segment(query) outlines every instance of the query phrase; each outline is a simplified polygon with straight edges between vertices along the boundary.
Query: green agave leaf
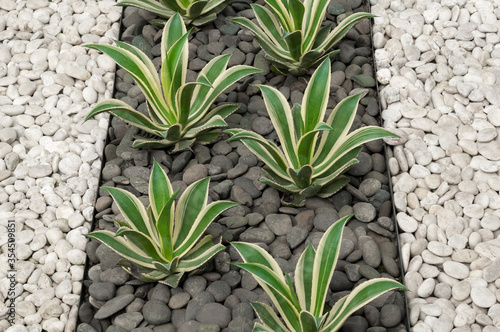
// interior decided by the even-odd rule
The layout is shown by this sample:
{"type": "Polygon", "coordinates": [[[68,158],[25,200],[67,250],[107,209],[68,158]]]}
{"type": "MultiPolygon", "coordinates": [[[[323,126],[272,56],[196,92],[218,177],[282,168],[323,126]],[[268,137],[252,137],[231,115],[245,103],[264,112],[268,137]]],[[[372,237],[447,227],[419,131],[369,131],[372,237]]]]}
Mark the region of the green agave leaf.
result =
{"type": "Polygon", "coordinates": [[[101,242],[124,258],[134,263],[134,264],[141,265],[148,268],[154,269],[153,260],[149,257],[146,256],[146,253],[141,254],[137,247],[132,245],[126,240],[120,237],[115,237],[115,234],[111,232],[106,230],[96,231],[88,234],[88,237],[95,239],[101,242]]]}
{"type": "Polygon", "coordinates": [[[161,262],[165,262],[165,258],[161,254],[158,243],[155,243],[153,239],[149,237],[138,231],[126,228],[121,228],[116,232],[115,236],[126,236],[127,240],[133,243],[137,246],[143,251],[147,253],[153,260],[161,262]]]}
{"type": "Polygon", "coordinates": [[[214,142],[221,133],[221,131],[217,129],[210,131],[198,134],[197,133],[196,139],[196,143],[199,144],[204,145],[209,144],[214,142]]]}
{"type": "MultiPolygon", "coordinates": [[[[239,205],[239,203],[237,203],[226,201],[216,201],[218,202],[213,202],[201,210],[195,221],[191,224],[187,223],[185,228],[189,231],[187,234],[181,231],[180,234],[185,235],[177,241],[176,240],[174,255],[181,255],[185,252],[189,251],[204,232],[211,222],[220,214],[226,210],[232,207],[239,205]]],[[[188,204],[187,207],[191,209],[191,205],[188,204]]]]}
{"type": "Polygon", "coordinates": [[[182,131],[183,129],[181,124],[177,123],[175,123],[166,131],[166,135],[165,138],[170,141],[175,142],[176,142],[181,139],[182,135],[182,131]]]}
{"type": "Polygon", "coordinates": [[[294,30],[301,30],[302,25],[304,16],[305,10],[304,4],[299,0],[289,0],[288,3],[288,9],[293,22],[294,30]]]}
{"type": "Polygon", "coordinates": [[[183,85],[177,90],[176,95],[176,102],[175,107],[177,114],[177,118],[180,124],[184,129],[188,124],[188,119],[190,115],[191,111],[191,104],[196,86],[200,84],[199,82],[192,82],[183,85]]]}
{"type": "Polygon", "coordinates": [[[280,141],[285,156],[288,164],[294,168],[299,168],[299,161],[295,151],[296,151],[295,131],[292,113],[287,100],[277,89],[268,86],[258,85],[257,87],[261,90],[267,110],[280,141]]]}
{"type": "MultiPolygon", "coordinates": [[[[283,325],[281,321],[276,314],[273,309],[266,304],[258,302],[252,302],[251,305],[253,309],[254,309],[258,316],[262,321],[264,325],[262,331],[279,332],[289,332],[289,330],[283,325]]],[[[255,327],[254,330],[255,332],[255,327]]]]}
{"type": "Polygon", "coordinates": [[[207,200],[208,186],[210,178],[208,177],[195,182],[186,188],[186,189],[179,199],[176,208],[175,215],[173,239],[174,245],[174,255],[177,256],[179,251],[179,247],[185,240],[193,227],[196,227],[195,222],[200,213],[206,205],[207,200]]]}
{"type": "Polygon", "coordinates": [[[353,215],[349,215],[340,219],[330,226],[321,239],[314,259],[312,292],[311,309],[311,313],[316,317],[320,317],[323,313],[324,306],[327,293],[330,282],[333,275],[334,269],[337,262],[340,247],[343,228],[353,215]]]}
{"type": "Polygon", "coordinates": [[[312,49],[315,49],[324,42],[328,35],[331,29],[331,24],[330,24],[323,26],[318,32],[315,39],[312,49]]]}
{"type": "Polygon", "coordinates": [[[293,106],[292,111],[291,109],[294,125],[295,135],[295,139],[298,143],[303,134],[304,126],[302,119],[301,112],[301,105],[297,103],[296,102],[293,106]]]}
{"type": "Polygon", "coordinates": [[[317,48],[319,49],[328,50],[341,40],[348,32],[351,28],[362,20],[366,18],[371,18],[377,16],[367,13],[356,13],[351,15],[345,19],[335,28],[331,32],[324,42],[317,48]]]}
{"type": "Polygon", "coordinates": [[[133,147],[136,148],[149,148],[153,149],[164,148],[169,147],[176,144],[178,142],[174,141],[171,141],[167,139],[158,140],[146,138],[136,135],[134,136],[135,140],[133,143],[133,147]]]}
{"type": "Polygon", "coordinates": [[[407,288],[398,282],[385,278],[376,278],[365,282],[355,288],[346,298],[337,314],[329,316],[327,319],[324,331],[334,331],[342,326],[345,321],[351,314],[377,297],[393,289],[405,291],[407,288]]]}
{"type": "Polygon", "coordinates": [[[226,70],[213,81],[213,89],[210,89],[208,94],[200,108],[192,112],[188,122],[200,121],[208,111],[218,96],[236,82],[245,77],[249,75],[255,74],[261,72],[261,70],[253,67],[247,66],[239,65],[230,68],[226,70]]]}
{"type": "Polygon", "coordinates": [[[212,241],[211,236],[206,236],[180,260],[177,271],[192,271],[197,269],[204,264],[213,257],[219,252],[224,250],[225,246],[220,243],[214,244],[212,241]]]}
{"type": "Polygon", "coordinates": [[[307,133],[301,137],[298,143],[297,148],[297,154],[299,157],[300,165],[313,164],[313,158],[315,150],[318,133],[321,131],[332,130],[332,128],[324,123],[318,123],[315,128],[307,133]]]}
{"type": "Polygon", "coordinates": [[[305,53],[310,50],[315,40],[321,25],[325,16],[327,7],[330,2],[329,0],[304,0],[304,4],[305,10],[304,15],[304,19],[302,23],[302,30],[304,34],[304,40],[302,46],[302,53],[305,53]]]}
{"type": "Polygon", "coordinates": [[[339,176],[336,178],[331,182],[326,185],[321,186],[321,189],[316,195],[322,198],[326,198],[332,196],[349,183],[349,178],[348,178],[344,176],[339,176]]]}
{"type": "Polygon", "coordinates": [[[153,166],[150,177],[149,191],[148,193],[150,200],[151,207],[155,218],[159,218],[158,217],[171,197],[173,192],[170,182],[165,172],[159,164],[155,161],[153,161],[153,166]]]}
{"type": "Polygon", "coordinates": [[[185,150],[189,148],[195,143],[196,139],[185,139],[176,143],[173,148],[171,152],[174,153],[185,150]]]}
{"type": "Polygon", "coordinates": [[[171,274],[170,263],[162,263],[154,261],[153,263],[156,268],[158,271],[167,275],[171,274]]]}
{"type": "Polygon", "coordinates": [[[137,47],[135,47],[130,44],[117,40],[115,42],[118,47],[125,49],[130,52],[132,53],[140,59],[149,70],[150,75],[155,79],[155,84],[159,87],[161,85],[157,71],[154,65],[147,55],[139,50],[137,47]]]}
{"type": "Polygon", "coordinates": [[[278,19],[284,29],[284,30],[289,31],[289,32],[294,31],[294,26],[293,21],[289,14],[288,9],[284,2],[280,0],[265,0],[265,2],[271,9],[278,19]]]}
{"type": "Polygon", "coordinates": [[[269,167],[265,166],[261,169],[261,171],[262,175],[266,178],[271,180],[285,187],[296,187],[293,183],[293,179],[287,174],[287,178],[285,179],[281,178],[279,175],[272,171],[269,167]]]}
{"type": "Polygon", "coordinates": [[[316,332],[321,330],[318,327],[318,323],[316,319],[316,317],[312,316],[311,313],[310,313],[306,311],[302,311],[300,314],[300,319],[301,331],[316,332]]]}
{"type": "Polygon", "coordinates": [[[295,281],[296,291],[299,302],[302,309],[307,311],[311,311],[311,306],[313,283],[314,283],[313,276],[313,264],[310,262],[314,262],[315,256],[315,251],[312,245],[308,245],[301,255],[297,263],[295,270],[295,281]]]}
{"type": "Polygon", "coordinates": [[[180,187],[176,192],[172,194],[164,203],[163,208],[158,216],[156,225],[159,235],[161,246],[161,253],[168,261],[172,261],[174,259],[173,250],[173,244],[172,237],[174,224],[174,220],[175,210],[173,205],[176,197],[180,191],[180,187]]]}
{"type": "Polygon", "coordinates": [[[298,30],[288,34],[284,37],[284,41],[285,41],[291,56],[295,61],[299,61],[302,55],[301,49],[302,39],[302,31],[298,30]]]}
{"type": "MultiPolygon", "coordinates": [[[[161,60],[163,64],[167,56],[167,52],[173,47],[175,43],[185,35],[187,31],[185,25],[182,20],[179,14],[173,15],[174,17],[167,22],[163,31],[161,43],[161,51],[162,49],[161,60]]],[[[173,4],[177,2],[175,1],[167,1],[173,4]]]]}
{"type": "Polygon", "coordinates": [[[189,4],[186,11],[186,17],[191,19],[195,19],[199,17],[203,11],[208,2],[207,0],[200,0],[189,3],[189,4]]]}
{"type": "Polygon", "coordinates": [[[208,13],[211,13],[214,15],[218,13],[224,9],[231,1],[229,0],[210,0],[203,10],[202,14],[205,15],[208,13]]]}
{"type": "Polygon", "coordinates": [[[314,73],[304,93],[301,115],[304,122],[304,132],[312,131],[324,118],[329,97],[331,70],[330,62],[326,59],[318,68],[314,73]]]}
{"type": "Polygon", "coordinates": [[[175,9],[171,10],[160,4],[159,2],[151,0],[125,0],[115,4],[118,6],[130,6],[139,8],[153,13],[161,17],[167,18],[167,19],[174,15],[178,11],[175,9]]]}
{"type": "Polygon", "coordinates": [[[267,57],[268,56],[272,57],[272,59],[276,59],[285,63],[289,62],[293,62],[293,60],[286,49],[280,47],[276,44],[274,44],[270,38],[253,22],[246,18],[234,18],[230,20],[230,21],[250,30],[253,33],[256,40],[265,52],[267,57]]]}
{"type": "Polygon", "coordinates": [[[299,195],[304,198],[307,198],[315,196],[321,190],[321,186],[315,183],[314,183],[308,187],[303,189],[299,191],[299,195]]]}
{"type": "Polygon", "coordinates": [[[146,210],[140,200],[136,197],[130,193],[124,190],[119,188],[109,187],[101,187],[105,190],[110,193],[110,194],[114,200],[123,216],[124,216],[127,222],[135,229],[152,238],[154,231],[151,227],[148,218],[146,210]]]}
{"type": "Polygon", "coordinates": [[[93,109],[86,118],[85,121],[100,113],[108,112],[128,123],[131,125],[139,128],[154,135],[162,137],[162,132],[168,130],[168,126],[155,123],[141,113],[133,109],[123,101],[114,99],[110,99],[99,102],[93,109]]]}
{"type": "Polygon", "coordinates": [[[301,188],[305,188],[311,185],[312,176],[314,172],[313,166],[309,165],[305,165],[300,168],[298,172],[295,170],[290,168],[288,169],[288,173],[293,180],[294,184],[298,187],[301,188]]]}
{"type": "MultiPolygon", "coordinates": [[[[186,32],[168,51],[166,56],[162,64],[161,70],[160,70],[164,96],[168,104],[173,107],[175,104],[175,96],[180,88],[185,82],[188,58],[188,48],[187,44],[189,32],[186,32]]],[[[179,120],[174,113],[175,120],[170,119],[171,124],[176,122],[179,120]]],[[[177,16],[175,16],[170,20],[168,22],[164,29],[168,29],[167,25],[177,16]]]]}
{"type": "Polygon", "coordinates": [[[211,13],[203,16],[201,16],[191,21],[190,24],[191,25],[195,27],[199,27],[207,24],[216,20],[217,16],[216,13],[211,13]]]}
{"type": "MultiPolygon", "coordinates": [[[[151,111],[157,112],[162,114],[161,118],[167,118],[167,106],[161,96],[161,91],[158,86],[154,83],[156,80],[150,72],[148,67],[134,53],[116,46],[101,44],[89,44],[91,45],[86,45],[86,47],[98,50],[104,53],[110,57],[132,76],[149,102],[152,107],[151,111]]],[[[137,52],[141,52],[138,49],[137,52]]]]}
{"type": "Polygon", "coordinates": [[[285,172],[288,166],[284,155],[273,142],[266,140],[261,136],[253,132],[241,129],[230,129],[223,132],[232,135],[227,141],[232,141],[238,139],[246,146],[274,172],[283,179],[289,178],[289,175],[285,172]]]}
{"type": "Polygon", "coordinates": [[[255,323],[254,327],[253,328],[252,332],[273,332],[275,331],[259,323],[255,323]]]}
{"type": "Polygon", "coordinates": [[[207,121],[202,121],[198,123],[192,123],[193,127],[192,127],[188,130],[187,131],[184,136],[186,138],[192,138],[190,137],[197,138],[203,132],[216,128],[220,128],[227,127],[227,124],[223,118],[219,115],[215,115],[209,118],[207,116],[207,121]]]}
{"type": "Polygon", "coordinates": [[[277,308],[285,322],[292,330],[299,330],[300,326],[299,319],[299,304],[293,293],[291,293],[287,286],[283,281],[283,277],[281,271],[279,276],[275,274],[271,269],[261,264],[255,263],[232,263],[232,264],[241,268],[252,274],[257,281],[270,297],[274,304],[277,308]]]}
{"type": "Polygon", "coordinates": [[[302,57],[299,64],[300,68],[308,68],[313,66],[313,65],[318,63],[320,59],[324,59],[325,52],[326,51],[322,49],[318,49],[316,50],[311,50],[305,53],[302,57]]]}
{"type": "Polygon", "coordinates": [[[218,77],[226,70],[228,62],[232,54],[226,54],[218,56],[213,59],[202,69],[197,78],[197,82],[201,82],[205,84],[197,86],[194,93],[197,97],[193,102],[192,106],[193,114],[198,114],[203,105],[208,98],[209,92],[214,89],[213,84],[218,77]]]}
{"type": "Polygon", "coordinates": [[[281,192],[286,193],[291,193],[298,192],[298,188],[294,185],[285,186],[269,178],[264,177],[259,179],[260,182],[268,185],[276,189],[281,192]]]}
{"type": "Polygon", "coordinates": [[[262,28],[263,31],[274,45],[286,51],[287,46],[283,39],[283,30],[280,24],[274,15],[266,8],[260,5],[254,4],[250,4],[254,12],[258,22],[262,28]]]}
{"type": "Polygon", "coordinates": [[[178,287],[180,281],[184,274],[185,273],[177,273],[169,276],[162,280],[158,280],[158,281],[171,287],[174,288],[178,287]]]}
{"type": "MultiPolygon", "coordinates": [[[[338,148],[334,147],[332,152],[332,159],[336,160],[344,155],[353,149],[358,147],[367,142],[386,137],[398,137],[398,136],[385,129],[378,127],[372,126],[368,126],[359,129],[353,132],[346,137],[343,141],[339,142],[340,144],[338,148]]],[[[327,164],[324,162],[316,167],[316,170],[318,175],[322,174],[324,169],[327,164]]]]}
{"type": "Polygon", "coordinates": [[[360,95],[354,95],[344,99],[337,104],[328,118],[326,123],[332,127],[332,130],[322,136],[318,147],[314,156],[314,165],[318,165],[327,159],[328,156],[333,154],[334,147],[337,143],[340,140],[347,135],[352,125],[358,105],[360,99],[360,95]]]}
{"type": "Polygon", "coordinates": [[[223,119],[227,118],[227,117],[235,112],[240,106],[239,104],[233,104],[227,103],[229,104],[223,104],[218,106],[213,109],[208,113],[206,115],[201,121],[199,121],[197,126],[203,126],[208,122],[214,117],[220,116],[223,119]]]}

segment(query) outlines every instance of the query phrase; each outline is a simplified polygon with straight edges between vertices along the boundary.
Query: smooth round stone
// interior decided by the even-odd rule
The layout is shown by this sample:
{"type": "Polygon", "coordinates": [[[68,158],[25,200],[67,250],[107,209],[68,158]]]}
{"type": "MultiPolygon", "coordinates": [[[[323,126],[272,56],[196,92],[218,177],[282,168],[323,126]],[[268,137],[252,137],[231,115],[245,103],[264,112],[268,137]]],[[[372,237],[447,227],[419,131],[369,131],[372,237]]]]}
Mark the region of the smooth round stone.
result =
{"type": "Polygon", "coordinates": [[[418,222],[413,218],[409,216],[403,212],[401,212],[397,214],[396,218],[398,222],[399,227],[404,231],[408,233],[412,233],[416,231],[418,227],[418,222]]]}
{"type": "Polygon", "coordinates": [[[496,303],[496,298],[495,294],[491,292],[488,288],[484,287],[472,287],[470,295],[473,302],[473,303],[482,308],[489,308],[496,303]]]}
{"type": "Polygon", "coordinates": [[[419,297],[425,298],[429,297],[433,292],[436,284],[434,279],[433,278],[429,278],[429,279],[424,280],[420,286],[418,288],[417,293],[419,297]]]}
{"type": "Polygon", "coordinates": [[[374,206],[372,204],[368,203],[360,202],[361,203],[356,203],[353,207],[355,218],[363,222],[370,222],[374,220],[376,216],[376,210],[374,206]]]}
{"type": "Polygon", "coordinates": [[[469,268],[464,264],[457,262],[449,261],[447,261],[443,263],[443,269],[445,273],[454,278],[459,279],[464,279],[468,277],[469,275],[469,268]]]}
{"type": "Polygon", "coordinates": [[[470,283],[466,281],[460,281],[460,282],[452,286],[452,296],[455,300],[460,301],[462,301],[466,299],[470,295],[471,287],[470,283]]]}
{"type": "Polygon", "coordinates": [[[428,244],[428,250],[432,253],[438,256],[444,257],[449,256],[453,253],[453,249],[449,246],[440,242],[436,241],[430,241],[428,244]]]}

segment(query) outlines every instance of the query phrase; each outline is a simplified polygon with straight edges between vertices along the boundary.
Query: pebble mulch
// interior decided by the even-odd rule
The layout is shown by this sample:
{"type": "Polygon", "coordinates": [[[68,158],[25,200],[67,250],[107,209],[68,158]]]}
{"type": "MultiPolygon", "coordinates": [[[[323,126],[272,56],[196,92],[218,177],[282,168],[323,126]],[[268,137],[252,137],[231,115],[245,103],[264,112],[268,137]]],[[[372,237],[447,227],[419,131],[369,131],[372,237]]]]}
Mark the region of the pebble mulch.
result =
{"type": "MultiPolygon", "coordinates": [[[[353,212],[356,218],[346,226],[339,263],[330,286],[329,305],[350,292],[354,285],[371,278],[382,276],[400,278],[399,262],[382,142],[369,143],[360,155],[361,163],[350,170],[351,185],[328,200],[316,198],[308,199],[304,208],[282,207],[280,193],[258,182],[263,164],[239,142],[228,143],[223,140],[208,146],[195,146],[193,150],[171,155],[161,150],[138,150],[131,147],[133,134],[137,131],[113,118],[109,132],[109,144],[105,148],[106,162],[102,170],[103,185],[126,188],[148,205],[147,190],[152,158],[166,168],[174,189],[183,188],[201,178],[212,176],[210,199],[229,199],[242,205],[227,211],[206,231],[216,237],[222,236],[224,243],[236,240],[258,243],[269,251],[286,271],[292,271],[300,254],[308,244],[317,245],[324,231],[340,217],[353,212]]],[[[88,295],[80,308],[78,332],[113,331],[157,332],[172,331],[251,331],[256,318],[249,301],[270,301],[252,276],[229,264],[239,258],[231,247],[218,254],[205,273],[187,278],[178,288],[172,289],[164,285],[138,282],[115,264],[120,257],[100,243],[91,241],[86,250],[91,264],[85,284],[88,295]]],[[[241,127],[252,130],[271,140],[277,139],[259,91],[248,83],[276,86],[292,102],[300,102],[308,79],[273,74],[260,49],[249,33],[228,22],[228,18],[239,15],[253,18],[248,2],[236,1],[221,13],[216,21],[197,32],[190,39],[190,59],[188,77],[192,79],[209,60],[220,54],[232,53],[229,65],[246,64],[260,67],[265,72],[239,84],[233,90],[220,96],[216,102],[237,102],[242,104],[241,109],[227,119],[230,127],[241,127]]],[[[365,124],[378,124],[378,105],[375,96],[375,83],[371,61],[370,26],[367,20],[355,28],[340,45],[341,52],[333,63],[330,108],[351,93],[365,91],[367,95],[358,110],[355,127],[365,124]]],[[[405,305],[402,294],[392,292],[380,297],[348,319],[342,331],[407,331],[404,325],[405,305]]],[[[148,24],[151,14],[128,7],[125,11],[123,39],[143,49],[159,65],[159,30],[148,24]]],[[[145,109],[144,98],[129,76],[122,70],[118,70],[117,97],[140,109],[145,109]]],[[[96,228],[117,230],[112,221],[119,213],[108,194],[101,190],[96,205],[96,228]]],[[[359,7],[361,1],[338,4],[329,8],[329,20],[359,7]]]]}
{"type": "Polygon", "coordinates": [[[372,13],[376,14],[373,37],[378,80],[383,86],[380,100],[383,107],[382,117],[386,128],[396,129],[403,139],[392,146],[389,167],[393,178],[398,224],[401,230],[402,255],[411,313],[410,318],[413,331],[500,331],[500,243],[498,239],[500,232],[500,180],[499,176],[500,144],[499,138],[500,118],[500,34],[500,9],[497,1],[404,1],[372,0],[372,13]]]}
{"type": "Polygon", "coordinates": [[[104,116],[98,120],[82,121],[97,101],[111,96],[115,70],[115,63],[105,56],[89,51],[82,46],[86,43],[110,43],[117,38],[121,9],[115,6],[115,1],[33,0],[26,1],[0,0],[0,244],[2,251],[0,258],[0,331],[15,332],[65,332],[75,331],[86,256],[87,233],[91,226],[108,120],[104,116]],[[5,273],[11,268],[7,263],[7,220],[15,220],[16,227],[15,238],[17,252],[15,296],[15,323],[12,327],[7,318],[11,287],[5,273]]]}

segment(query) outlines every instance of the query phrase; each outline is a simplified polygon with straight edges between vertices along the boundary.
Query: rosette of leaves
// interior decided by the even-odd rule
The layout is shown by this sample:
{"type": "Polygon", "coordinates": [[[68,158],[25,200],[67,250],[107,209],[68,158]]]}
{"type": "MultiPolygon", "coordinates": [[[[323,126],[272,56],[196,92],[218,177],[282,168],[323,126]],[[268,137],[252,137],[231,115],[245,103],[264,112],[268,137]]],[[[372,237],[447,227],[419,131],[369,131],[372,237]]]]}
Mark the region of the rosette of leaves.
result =
{"type": "Polygon", "coordinates": [[[150,134],[158,139],[136,136],[133,147],[161,148],[173,146],[173,152],[186,149],[195,143],[207,144],[213,141],[220,133],[220,128],[228,126],[224,119],[238,109],[239,104],[224,104],[211,109],[214,102],[219,95],[243,77],[259,72],[256,68],[240,65],[226,69],[231,54],[215,57],[200,71],[196,82],[185,83],[188,63],[188,32],[179,14],[175,14],[164,26],[161,48],[162,52],[162,63],[159,76],[152,61],[144,53],[134,46],[116,40],[117,46],[93,44],[86,46],[101,51],[113,59],[134,78],[146,98],[149,117],[131,107],[125,102],[115,99],[105,100],[97,104],[87,117],[88,119],[100,113],[108,112],[130,124],[150,134]]]}
{"type": "Polygon", "coordinates": [[[209,224],[222,212],[239,204],[227,201],[221,201],[213,202],[207,205],[208,188],[210,179],[208,177],[191,184],[180,197],[176,205],[175,199],[180,189],[174,193],[165,171],[155,162],[150,176],[149,191],[150,204],[146,209],[139,199],[123,189],[110,187],[102,187],[112,196],[124,219],[123,221],[115,220],[119,227],[116,234],[108,230],[103,230],[92,232],[88,236],[101,242],[123,257],[119,262],[126,271],[140,280],[150,282],[158,281],[176,288],[184,273],[197,270],[216,254],[226,248],[219,242],[214,244],[210,235],[205,236],[199,241],[209,224]]]}
{"type": "Polygon", "coordinates": [[[281,317],[283,322],[269,305],[258,302],[250,303],[263,323],[254,324],[253,331],[280,332],[326,332],[337,331],[351,314],[379,296],[393,289],[406,290],[404,286],[397,281],[386,278],[375,278],[358,285],[346,296],[337,301],[329,311],[325,311],[325,303],[330,282],[333,275],[338,258],[344,226],[353,215],[342,218],[331,225],[322,237],[316,251],[310,243],[300,257],[294,270],[295,288],[289,275],[284,276],[278,264],[267,251],[254,244],[235,242],[231,243],[243,259],[244,263],[232,263],[251,273],[271,299],[281,317]]]}
{"type": "MultiPolygon", "coordinates": [[[[151,12],[164,19],[168,19],[179,13],[186,24],[198,27],[214,21],[216,18],[218,13],[224,9],[229,4],[230,0],[158,0],[123,0],[116,5],[121,6],[132,6],[151,12]]],[[[153,23],[164,24],[164,20],[154,20],[153,23]]]]}
{"type": "Polygon", "coordinates": [[[290,205],[302,205],[305,198],[316,196],[325,198],[331,196],[347,184],[349,180],[343,173],[359,162],[356,158],[364,143],[385,137],[398,137],[389,131],[375,126],[368,126],[349,132],[355,117],[360,95],[350,96],[338,103],[325,122],[323,122],[329,98],[330,82],[330,62],[327,58],[318,68],[312,76],[304,94],[302,106],[297,104],[291,109],[286,99],[276,88],[259,85],[268,113],[279,138],[281,149],[274,143],[255,133],[244,129],[230,129],[225,131],[233,136],[228,140],[240,140],[258,157],[267,165],[263,170],[265,176],[259,180],[285,193],[293,194],[294,198],[290,205]]]}
{"type": "Polygon", "coordinates": [[[332,30],[330,25],[321,26],[330,0],[272,0],[264,0],[270,9],[257,4],[251,4],[258,24],[246,18],[241,17],[230,20],[250,30],[259,44],[266,53],[266,58],[272,62],[274,70],[282,74],[290,73],[297,75],[304,75],[309,67],[315,67],[326,58],[331,58],[340,51],[330,51],[330,49],[342,39],[354,25],[363,19],[375,16],[368,13],[354,13],[344,19],[332,30]]]}

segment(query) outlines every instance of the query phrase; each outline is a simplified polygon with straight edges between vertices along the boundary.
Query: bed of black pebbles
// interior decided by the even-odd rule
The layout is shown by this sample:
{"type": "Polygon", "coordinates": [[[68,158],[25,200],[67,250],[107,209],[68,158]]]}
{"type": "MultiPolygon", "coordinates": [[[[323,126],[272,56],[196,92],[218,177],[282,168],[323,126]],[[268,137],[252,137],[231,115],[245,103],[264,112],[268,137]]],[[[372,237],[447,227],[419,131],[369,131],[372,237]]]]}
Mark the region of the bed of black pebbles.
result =
{"type": "MultiPolygon", "coordinates": [[[[102,171],[102,185],[126,188],[148,205],[147,188],[153,158],[166,168],[174,189],[183,188],[201,178],[211,175],[210,198],[236,201],[242,204],[225,212],[206,231],[216,237],[222,237],[225,244],[233,240],[258,243],[267,249],[285,271],[292,271],[301,253],[309,243],[317,245],[325,230],[340,217],[352,213],[356,215],[345,228],[339,261],[330,286],[329,305],[348,293],[361,282],[380,276],[399,278],[400,274],[397,245],[382,141],[368,143],[358,157],[361,162],[349,170],[350,185],[329,199],[312,198],[307,200],[304,208],[293,208],[281,206],[281,193],[258,182],[263,164],[240,142],[227,143],[224,136],[213,145],[195,146],[192,150],[174,154],[161,150],[139,150],[131,147],[132,137],[137,130],[114,118],[109,129],[109,143],[105,149],[105,165],[102,171]]],[[[87,247],[89,267],[84,285],[84,299],[79,310],[78,332],[125,332],[252,331],[256,316],[249,302],[260,301],[269,303],[269,299],[251,275],[230,264],[238,259],[235,249],[228,247],[209,263],[205,272],[185,279],[178,288],[172,289],[160,283],[143,283],[130,276],[115,262],[121,257],[96,241],[90,241],[87,247]]],[[[241,16],[253,18],[250,1],[236,0],[218,16],[217,20],[190,36],[188,79],[193,80],[206,63],[219,54],[232,53],[229,66],[240,64],[253,65],[263,70],[262,74],[255,75],[236,85],[235,89],[220,96],[215,103],[236,102],[241,104],[240,110],[226,119],[229,126],[250,129],[276,142],[277,138],[258,89],[249,84],[264,84],[276,87],[293,103],[301,101],[309,76],[300,78],[273,74],[252,34],[227,21],[232,17],[241,16]]],[[[341,100],[352,93],[366,91],[367,95],[359,106],[354,126],[377,125],[379,112],[373,75],[370,23],[365,20],[352,29],[339,45],[340,51],[332,65],[330,110],[341,100]]],[[[405,331],[405,302],[401,293],[389,292],[358,311],[347,320],[341,331],[364,332],[405,331]]],[[[147,23],[153,16],[149,13],[130,7],[124,10],[122,39],[137,46],[153,58],[159,68],[161,30],[147,23]]],[[[145,108],[144,98],[130,76],[124,70],[118,69],[116,97],[139,109],[145,108]]],[[[95,228],[116,230],[112,220],[119,213],[109,194],[100,189],[96,205],[95,228]]],[[[327,19],[333,22],[351,12],[369,10],[358,0],[333,2],[329,7],[327,19]]]]}

